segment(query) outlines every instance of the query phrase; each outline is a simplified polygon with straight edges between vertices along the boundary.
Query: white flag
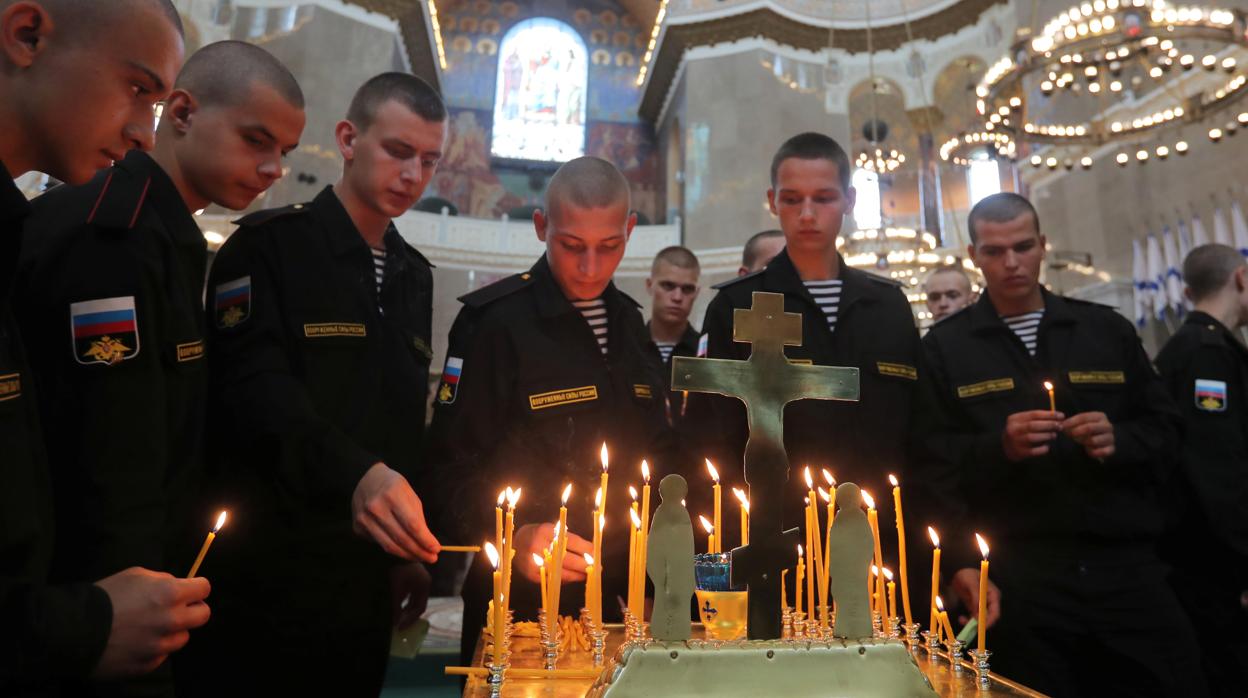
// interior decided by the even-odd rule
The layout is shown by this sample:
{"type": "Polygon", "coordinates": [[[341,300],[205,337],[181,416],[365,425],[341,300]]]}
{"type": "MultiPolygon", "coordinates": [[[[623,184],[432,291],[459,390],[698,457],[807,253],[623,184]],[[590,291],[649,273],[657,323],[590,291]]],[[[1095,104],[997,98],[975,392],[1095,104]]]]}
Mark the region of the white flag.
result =
{"type": "Polygon", "coordinates": [[[1162,236],[1163,254],[1165,266],[1165,277],[1164,288],[1167,304],[1177,312],[1181,313],[1184,307],[1183,296],[1183,286],[1181,272],[1181,260],[1175,238],[1169,226],[1164,226],[1162,236]]]}
{"type": "Polygon", "coordinates": [[[1234,247],[1229,226],[1221,208],[1215,208],[1213,222],[1213,231],[1214,229],[1213,241],[1217,243],[1234,247]]]}
{"type": "Polygon", "coordinates": [[[1248,224],[1245,220],[1243,212],[1238,202],[1234,202],[1231,207],[1231,219],[1233,246],[1237,248],[1244,256],[1248,257],[1248,224]]]}
{"type": "Polygon", "coordinates": [[[1132,276],[1133,286],[1134,316],[1137,326],[1142,329],[1146,325],[1150,298],[1147,282],[1145,258],[1139,240],[1132,240],[1132,276]]]}
{"type": "Polygon", "coordinates": [[[1198,247],[1203,245],[1210,244],[1210,240],[1207,234],[1200,216],[1194,216],[1192,222],[1192,243],[1193,247],[1198,247]]]}
{"type": "Polygon", "coordinates": [[[1149,235],[1146,243],[1147,263],[1146,274],[1151,305],[1156,318],[1161,321],[1164,317],[1164,311],[1167,304],[1167,296],[1165,288],[1165,268],[1160,243],[1155,235],[1149,235]]]}
{"type": "Polygon", "coordinates": [[[1178,267],[1181,277],[1182,271],[1182,265],[1192,248],[1191,239],[1187,223],[1181,218],[1177,218],[1176,223],[1177,228],[1176,239],[1178,250],[1178,255],[1177,259],[1178,267]]]}

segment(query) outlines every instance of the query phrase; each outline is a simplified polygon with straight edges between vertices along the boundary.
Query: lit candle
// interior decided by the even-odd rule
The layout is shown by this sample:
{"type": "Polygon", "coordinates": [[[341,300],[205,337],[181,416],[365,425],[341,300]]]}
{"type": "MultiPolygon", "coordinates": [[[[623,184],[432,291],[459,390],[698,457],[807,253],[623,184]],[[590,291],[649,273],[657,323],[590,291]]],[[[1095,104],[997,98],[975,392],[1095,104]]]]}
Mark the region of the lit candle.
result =
{"type": "Polygon", "coordinates": [[[888,477],[893,489],[893,496],[895,507],[895,517],[899,551],[899,570],[902,600],[905,622],[908,626],[912,624],[912,619],[908,587],[906,540],[901,494],[898,479],[891,473],[888,477]]]}
{"type": "Polygon", "coordinates": [[[944,641],[947,643],[952,642],[956,637],[948,618],[947,612],[944,610],[943,601],[939,595],[936,598],[936,605],[938,612],[938,621],[945,634],[944,641]]]}
{"type": "Polygon", "coordinates": [[[815,584],[818,574],[813,552],[816,545],[813,539],[814,527],[811,518],[813,503],[808,495],[805,513],[806,533],[806,585],[808,620],[813,623],[816,619],[816,589],[815,584]]]}
{"type": "Polygon", "coordinates": [[[602,494],[603,509],[605,507],[605,502],[609,501],[608,494],[608,484],[609,456],[605,440],[601,446],[600,455],[600,459],[602,471],[600,482],[600,486],[602,494]]]}
{"type": "Polygon", "coordinates": [[[813,480],[809,466],[804,469],[804,475],[808,488],[808,525],[811,531],[811,563],[808,569],[809,575],[808,588],[813,621],[815,611],[821,614],[821,624],[826,624],[826,611],[821,597],[819,608],[815,608],[815,588],[822,589],[824,585],[824,573],[822,536],[819,528],[818,501],[816,497],[813,480]]]}
{"type": "MultiPolygon", "coordinates": [[[[594,599],[595,605],[593,609],[593,617],[598,624],[602,624],[602,589],[603,571],[605,564],[600,557],[595,557],[596,564],[593,577],[594,585],[594,599]]],[[[600,538],[605,526],[605,514],[599,516],[598,525],[598,531],[600,538]]]]}
{"type": "Polygon", "coordinates": [[[888,597],[888,609],[887,618],[896,618],[896,585],[894,581],[892,571],[884,567],[882,571],[886,581],[888,597]]]}
{"type": "Polygon", "coordinates": [[[805,564],[803,547],[800,543],[797,547],[798,553],[795,582],[795,613],[801,613],[803,609],[802,600],[802,585],[805,575],[805,564]]]}
{"type": "Polygon", "coordinates": [[[1044,386],[1048,394],[1051,412],[1056,412],[1054,385],[1051,381],[1044,381],[1044,386]]]}
{"type": "Polygon", "coordinates": [[[515,552],[514,541],[514,519],[515,509],[520,497],[521,489],[512,490],[507,488],[507,503],[508,507],[505,518],[505,528],[504,547],[501,560],[502,574],[502,586],[504,601],[503,611],[506,615],[510,602],[510,582],[515,552]]]}
{"type": "Polygon", "coordinates": [[[708,552],[715,552],[715,530],[713,525],[705,516],[699,515],[700,522],[708,534],[708,552]]]}
{"type": "MultiPolygon", "coordinates": [[[[868,508],[868,520],[873,534],[875,564],[882,568],[882,556],[879,532],[878,513],[874,506],[874,501],[870,494],[865,490],[861,490],[861,495],[868,508]]],[[[884,586],[882,577],[877,577],[876,584],[877,608],[883,615],[884,609],[884,586]]]]}
{"type": "Polygon", "coordinates": [[[495,517],[495,544],[496,550],[503,550],[504,528],[504,522],[503,505],[506,500],[507,490],[500,491],[496,502],[495,517]]]}
{"type": "Polygon", "coordinates": [[[631,613],[639,619],[639,614],[642,610],[641,605],[641,585],[640,548],[639,550],[641,521],[636,509],[631,509],[630,514],[632,525],[630,532],[630,568],[628,600],[628,606],[631,613]]]}
{"type": "Polygon", "coordinates": [[[644,605],[647,563],[648,555],[648,533],[650,517],[650,497],[651,493],[650,482],[650,469],[646,460],[642,460],[641,469],[643,479],[641,516],[642,522],[639,544],[639,567],[638,571],[639,585],[639,591],[642,601],[642,613],[644,613],[644,605]]]}
{"type": "Polygon", "coordinates": [[[544,558],[536,553],[532,553],[532,558],[539,571],[541,598],[541,606],[545,613],[548,627],[549,628],[550,611],[549,604],[549,597],[547,585],[547,577],[544,558]]]}
{"type": "Polygon", "coordinates": [[[493,660],[496,665],[500,663],[504,634],[504,621],[505,613],[502,608],[503,600],[499,553],[491,543],[487,541],[483,546],[490,563],[494,569],[492,574],[493,596],[490,621],[493,644],[493,660]]]}
{"type": "Polygon", "coordinates": [[[835,514],[836,484],[835,479],[830,471],[826,469],[822,469],[822,474],[828,486],[829,492],[829,498],[826,500],[828,512],[827,521],[825,532],[829,537],[835,514]]]}
{"type": "Polygon", "coordinates": [[[981,652],[986,650],[986,632],[987,624],[986,619],[989,563],[988,558],[989,548],[987,542],[980,534],[976,533],[975,537],[981,552],[982,558],[980,570],[978,607],[978,624],[978,648],[981,652]]]}
{"type": "MultiPolygon", "coordinates": [[[[714,505],[713,514],[713,523],[715,531],[719,533],[722,540],[722,491],[717,470],[709,459],[705,459],[705,465],[713,481],[713,501],[714,505]]],[[[721,552],[718,548],[713,547],[709,552],[721,552]]]]}
{"type": "Polygon", "coordinates": [[[552,544],[552,556],[553,566],[551,572],[551,603],[554,613],[558,614],[560,609],[563,563],[566,555],[567,541],[567,504],[572,491],[572,484],[570,483],[565,486],[561,496],[561,506],[552,544]]]}
{"type": "Polygon", "coordinates": [[[187,576],[188,579],[193,578],[196,574],[204,559],[212,543],[215,539],[216,535],[223,526],[227,518],[227,511],[221,511],[215,525],[208,534],[187,576]]]}
{"type": "Polygon", "coordinates": [[[586,564],[586,581],[585,602],[589,615],[591,625],[597,625],[597,619],[593,612],[596,605],[594,580],[596,571],[594,564],[595,557],[587,553],[582,554],[586,564]]]}
{"type": "Polygon", "coordinates": [[[743,547],[749,545],[749,501],[743,489],[733,487],[733,491],[740,504],[741,544],[743,547]]]}
{"type": "Polygon", "coordinates": [[[939,634],[939,629],[937,625],[938,619],[937,599],[940,581],[940,560],[941,552],[939,536],[933,527],[928,526],[927,530],[933,545],[932,568],[930,603],[930,616],[929,629],[933,632],[939,634]]]}
{"type": "MultiPolygon", "coordinates": [[[[819,594],[821,614],[821,626],[826,626],[830,609],[828,603],[830,580],[830,546],[831,542],[830,535],[831,512],[829,509],[829,523],[824,541],[824,553],[820,567],[819,594]]],[[[831,507],[832,495],[826,490],[819,488],[819,496],[831,507]]]]}
{"type": "Polygon", "coordinates": [[[603,526],[600,523],[604,517],[603,511],[604,507],[604,501],[603,497],[604,491],[600,486],[595,495],[595,503],[592,521],[593,530],[592,541],[592,555],[596,561],[602,559],[601,551],[603,526]]]}

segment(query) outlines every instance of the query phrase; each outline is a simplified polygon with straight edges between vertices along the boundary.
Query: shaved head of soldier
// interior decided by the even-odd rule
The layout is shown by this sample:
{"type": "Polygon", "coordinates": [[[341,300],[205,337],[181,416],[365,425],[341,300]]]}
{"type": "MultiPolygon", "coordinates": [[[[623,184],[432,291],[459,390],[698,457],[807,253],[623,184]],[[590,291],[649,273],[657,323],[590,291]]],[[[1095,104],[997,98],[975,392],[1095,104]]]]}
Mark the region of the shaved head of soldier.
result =
{"type": "Polygon", "coordinates": [[[154,106],[170,92],[184,55],[181,20],[168,0],[0,0],[0,158],[14,176],[36,169],[71,183],[81,183],[134,148],[150,150],[154,140],[154,106]]]}
{"type": "Polygon", "coordinates": [[[610,281],[623,256],[626,243],[636,223],[636,215],[630,211],[631,197],[628,182],[614,165],[599,157],[581,157],[564,164],[549,181],[545,208],[534,213],[534,222],[538,237],[547,247],[547,260],[561,289],[570,300],[591,300],[600,296],[610,281]]]}
{"type": "Polygon", "coordinates": [[[1229,246],[1215,243],[1198,246],[1191,251],[1183,262],[1183,273],[1186,286],[1185,293],[1198,310],[1208,313],[1231,329],[1248,324],[1248,264],[1238,250],[1229,246]]]}
{"type": "Polygon", "coordinates": [[[246,208],[282,176],[284,156],[297,146],[305,124],[304,96],[295,78],[283,64],[262,48],[241,41],[223,41],[206,46],[188,58],[167,101],[160,124],[155,157],[174,180],[192,211],[213,203],[235,211],[246,208]]]}

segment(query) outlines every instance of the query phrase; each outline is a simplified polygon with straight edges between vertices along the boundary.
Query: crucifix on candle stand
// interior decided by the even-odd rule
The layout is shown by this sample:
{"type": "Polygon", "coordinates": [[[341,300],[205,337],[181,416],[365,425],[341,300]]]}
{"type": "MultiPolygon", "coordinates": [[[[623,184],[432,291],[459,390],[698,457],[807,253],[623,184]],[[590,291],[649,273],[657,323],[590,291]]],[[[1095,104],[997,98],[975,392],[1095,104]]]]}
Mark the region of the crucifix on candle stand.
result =
{"type": "Polygon", "coordinates": [[[746,361],[673,357],[672,389],[715,393],[739,399],[746,404],[749,433],[743,460],[751,507],[749,515],[750,543],[731,551],[731,574],[733,586],[748,585],[748,634],[750,639],[778,639],[781,634],[780,570],[788,567],[799,539],[797,529],[783,530],[784,487],[789,475],[789,465],[783,442],[783,411],[788,402],[804,399],[859,400],[859,368],[814,366],[790,363],[784,354],[784,347],[802,345],[801,314],[785,312],[783,294],[754,292],[752,309],[734,309],[733,340],[753,345],[751,355],[746,361]]]}

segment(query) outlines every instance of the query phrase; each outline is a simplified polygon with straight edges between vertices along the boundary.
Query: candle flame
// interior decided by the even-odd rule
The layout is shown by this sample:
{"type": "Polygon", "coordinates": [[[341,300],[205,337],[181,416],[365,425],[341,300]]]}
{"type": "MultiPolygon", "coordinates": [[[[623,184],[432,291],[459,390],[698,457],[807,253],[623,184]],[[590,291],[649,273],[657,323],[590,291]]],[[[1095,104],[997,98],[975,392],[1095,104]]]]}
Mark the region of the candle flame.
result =
{"type": "Polygon", "coordinates": [[[585,561],[588,566],[592,566],[594,564],[594,560],[593,556],[587,553],[583,553],[583,557],[585,561]]]}
{"type": "Polygon", "coordinates": [[[989,553],[989,547],[985,539],[979,534],[975,532],[975,537],[983,558],[986,559],[989,553]]]}
{"type": "Polygon", "coordinates": [[[1053,391],[1054,389],[1054,384],[1050,381],[1045,380],[1043,384],[1047,392],[1048,391],[1053,391]]]}
{"type": "Polygon", "coordinates": [[[499,492],[496,506],[501,508],[506,498],[506,490],[499,492]]]}
{"type": "Polygon", "coordinates": [[[893,573],[889,568],[885,567],[882,571],[885,578],[889,582],[893,581],[893,573]]]}
{"type": "Polygon", "coordinates": [[[699,515],[700,522],[708,534],[714,533],[714,528],[712,523],[703,515],[699,515]]]}
{"type": "Polygon", "coordinates": [[[647,461],[643,459],[641,465],[641,470],[644,482],[649,485],[650,477],[650,470],[647,461]]]}
{"type": "Polygon", "coordinates": [[[599,517],[599,531],[605,530],[605,514],[601,514],[599,517]]]}
{"type": "Polygon", "coordinates": [[[536,566],[540,568],[544,567],[544,560],[541,556],[536,553],[532,553],[532,557],[536,566]]]}
{"type": "Polygon", "coordinates": [[[797,548],[799,557],[803,556],[804,554],[804,550],[802,545],[798,543],[797,548]]]}
{"type": "Polygon", "coordinates": [[[600,487],[596,489],[595,500],[595,508],[601,508],[602,502],[602,488],[600,487]]]}
{"type": "Polygon", "coordinates": [[[804,470],[804,477],[808,487],[808,490],[814,490],[813,480],[809,466],[806,466],[804,470]]]}
{"type": "Polygon", "coordinates": [[[630,485],[628,488],[631,498],[635,503],[638,498],[638,492],[634,486],[630,485]]]}
{"type": "Polygon", "coordinates": [[[936,548],[940,548],[940,540],[939,536],[935,530],[932,526],[928,526],[927,529],[929,537],[936,548]]]}
{"type": "Polygon", "coordinates": [[[499,563],[499,554],[493,543],[486,541],[483,546],[483,548],[492,566],[497,570],[499,563]]]}
{"type": "Polygon", "coordinates": [[[888,479],[892,487],[898,487],[899,483],[898,479],[893,474],[889,474],[888,479]]]}
{"type": "Polygon", "coordinates": [[[825,503],[831,503],[831,495],[829,491],[819,487],[819,494],[825,503]]]}
{"type": "Polygon", "coordinates": [[[716,484],[719,484],[719,475],[715,467],[709,459],[704,459],[706,467],[711,477],[716,484]]]}
{"type": "Polygon", "coordinates": [[[733,492],[743,508],[748,512],[749,510],[749,501],[745,492],[740,488],[734,487],[733,492]]]}
{"type": "Polygon", "coordinates": [[[560,535],[561,531],[561,522],[555,522],[553,537],[557,539],[560,535]]]}
{"type": "Polygon", "coordinates": [[[218,532],[222,528],[225,523],[227,519],[227,511],[224,510],[220,512],[215,525],[212,531],[214,534],[218,532]]]}
{"type": "Polygon", "coordinates": [[[880,571],[878,567],[874,564],[872,564],[870,569],[871,569],[872,576],[878,577],[880,575],[880,571]]]}
{"type": "Polygon", "coordinates": [[[830,487],[835,487],[836,481],[831,472],[828,469],[824,468],[822,470],[822,474],[825,480],[830,487]]]}
{"type": "Polygon", "coordinates": [[[636,529],[640,530],[641,526],[641,520],[639,516],[635,510],[630,510],[630,516],[632,520],[633,524],[636,529]]]}
{"type": "Polygon", "coordinates": [[[608,469],[609,465],[609,460],[607,447],[604,441],[601,447],[600,454],[600,458],[602,466],[602,469],[605,473],[608,469]]]}
{"type": "Polygon", "coordinates": [[[510,491],[508,497],[508,509],[514,510],[520,498],[522,488],[517,488],[517,489],[510,491]]]}
{"type": "Polygon", "coordinates": [[[864,502],[869,510],[875,508],[873,499],[867,490],[863,489],[860,490],[862,498],[864,502]]]}
{"type": "Polygon", "coordinates": [[[944,606],[942,598],[937,594],[935,601],[938,611],[944,612],[944,606]]]}
{"type": "Polygon", "coordinates": [[[566,506],[572,491],[572,484],[568,483],[564,489],[561,497],[562,505],[566,506]]]}

